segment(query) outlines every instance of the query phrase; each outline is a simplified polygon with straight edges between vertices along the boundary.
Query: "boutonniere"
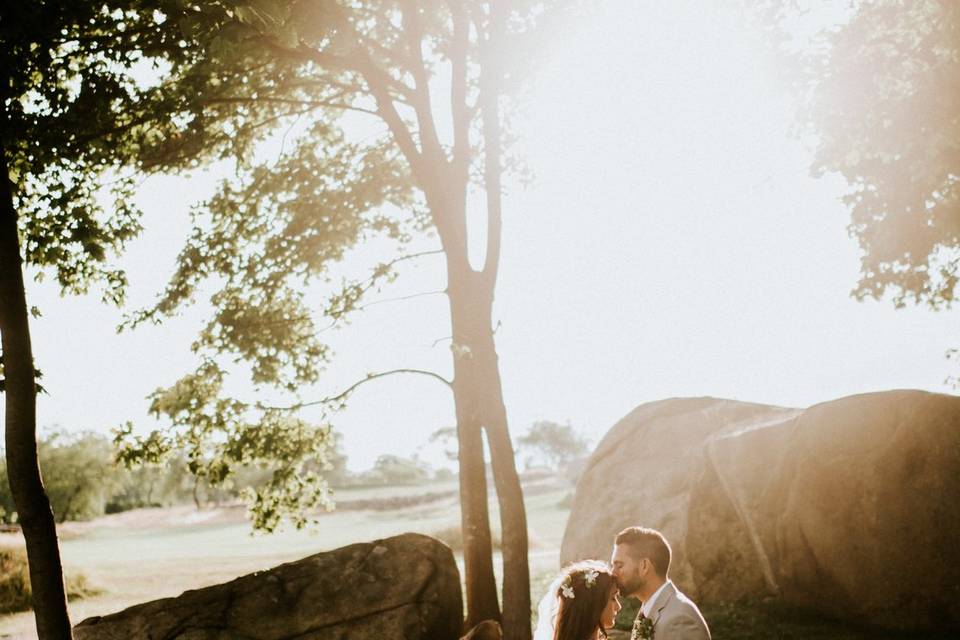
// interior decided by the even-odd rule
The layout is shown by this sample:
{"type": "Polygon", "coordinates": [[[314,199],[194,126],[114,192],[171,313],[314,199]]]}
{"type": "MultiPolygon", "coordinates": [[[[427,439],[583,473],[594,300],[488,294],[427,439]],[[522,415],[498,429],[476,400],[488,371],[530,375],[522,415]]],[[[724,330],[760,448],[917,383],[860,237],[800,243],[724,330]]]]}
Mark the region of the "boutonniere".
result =
{"type": "Polygon", "coordinates": [[[654,636],[653,627],[653,621],[649,618],[645,617],[641,612],[636,618],[632,628],[630,640],[653,640],[654,636]]]}

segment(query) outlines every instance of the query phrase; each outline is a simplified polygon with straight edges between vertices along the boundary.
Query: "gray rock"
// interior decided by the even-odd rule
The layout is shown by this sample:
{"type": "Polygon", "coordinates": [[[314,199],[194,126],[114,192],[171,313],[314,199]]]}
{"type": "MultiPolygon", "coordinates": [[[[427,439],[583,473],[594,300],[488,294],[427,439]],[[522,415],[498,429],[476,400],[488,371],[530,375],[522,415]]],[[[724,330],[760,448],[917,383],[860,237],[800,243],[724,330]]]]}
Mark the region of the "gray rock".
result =
{"type": "Polygon", "coordinates": [[[347,546],[199,590],[188,591],[177,597],[144,603],[111,615],[84,620],[74,628],[75,640],[347,640],[411,640],[420,639],[453,640],[458,638],[462,622],[462,605],[459,573],[451,549],[431,537],[417,534],[406,534],[392,538],[347,546]]]}
{"type": "Polygon", "coordinates": [[[666,400],[641,406],[618,423],[600,444],[578,486],[561,551],[561,560],[608,556],[614,534],[627,525],[642,524],[663,530],[674,548],[673,578],[684,591],[704,603],[773,597],[840,619],[898,630],[960,630],[960,435],[960,398],[917,391],[891,391],[849,397],[799,410],[707,398],[666,400]]]}

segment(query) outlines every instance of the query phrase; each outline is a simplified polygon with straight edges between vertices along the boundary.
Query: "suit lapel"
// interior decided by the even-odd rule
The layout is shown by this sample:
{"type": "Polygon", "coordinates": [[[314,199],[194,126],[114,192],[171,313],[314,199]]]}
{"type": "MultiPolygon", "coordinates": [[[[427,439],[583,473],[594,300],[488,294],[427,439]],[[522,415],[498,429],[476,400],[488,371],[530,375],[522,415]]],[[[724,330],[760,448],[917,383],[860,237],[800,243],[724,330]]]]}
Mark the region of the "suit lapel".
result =
{"type": "Polygon", "coordinates": [[[663,610],[674,596],[676,592],[675,586],[671,582],[666,585],[655,602],[652,611],[652,625],[655,626],[660,618],[663,610]]]}

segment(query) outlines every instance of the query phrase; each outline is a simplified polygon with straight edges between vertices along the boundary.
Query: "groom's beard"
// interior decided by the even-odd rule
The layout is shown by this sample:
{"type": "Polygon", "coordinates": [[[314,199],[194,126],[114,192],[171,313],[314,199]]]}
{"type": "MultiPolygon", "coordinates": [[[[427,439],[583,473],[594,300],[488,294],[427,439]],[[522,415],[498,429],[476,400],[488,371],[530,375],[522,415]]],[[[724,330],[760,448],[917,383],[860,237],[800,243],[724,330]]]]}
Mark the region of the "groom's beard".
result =
{"type": "Polygon", "coordinates": [[[642,591],[646,583],[641,576],[633,576],[629,578],[621,575],[618,580],[620,591],[625,594],[630,596],[637,597],[637,594],[642,591]]]}

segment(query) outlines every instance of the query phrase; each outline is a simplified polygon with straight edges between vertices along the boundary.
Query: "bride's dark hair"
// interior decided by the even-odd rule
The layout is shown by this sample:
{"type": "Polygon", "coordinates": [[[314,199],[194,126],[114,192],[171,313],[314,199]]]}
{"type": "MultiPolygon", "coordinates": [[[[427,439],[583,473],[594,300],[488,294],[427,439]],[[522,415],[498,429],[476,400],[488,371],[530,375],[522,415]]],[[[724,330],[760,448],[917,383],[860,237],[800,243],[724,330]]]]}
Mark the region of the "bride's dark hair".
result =
{"type": "Polygon", "coordinates": [[[570,564],[561,572],[559,585],[555,594],[559,601],[555,623],[554,640],[584,640],[592,637],[593,633],[599,629],[602,638],[606,638],[606,630],[601,627],[601,617],[610,597],[611,591],[616,589],[616,581],[606,563],[594,559],[570,564]]]}

